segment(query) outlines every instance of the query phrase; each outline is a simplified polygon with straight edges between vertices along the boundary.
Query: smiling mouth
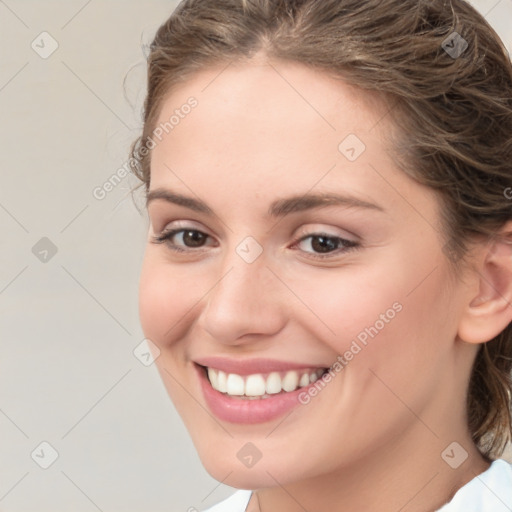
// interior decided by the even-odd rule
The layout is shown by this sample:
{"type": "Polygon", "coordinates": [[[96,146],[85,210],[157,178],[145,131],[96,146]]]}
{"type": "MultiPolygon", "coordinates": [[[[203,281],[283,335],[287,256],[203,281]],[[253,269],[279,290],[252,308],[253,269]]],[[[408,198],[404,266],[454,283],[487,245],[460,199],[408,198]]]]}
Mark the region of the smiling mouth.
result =
{"type": "Polygon", "coordinates": [[[279,394],[286,394],[307,386],[315,382],[323,376],[328,370],[328,368],[308,368],[279,372],[275,371],[267,373],[257,373],[245,375],[241,375],[234,373],[228,373],[221,370],[209,367],[201,366],[212,388],[217,391],[227,396],[244,400],[251,400],[266,399],[279,394]]]}

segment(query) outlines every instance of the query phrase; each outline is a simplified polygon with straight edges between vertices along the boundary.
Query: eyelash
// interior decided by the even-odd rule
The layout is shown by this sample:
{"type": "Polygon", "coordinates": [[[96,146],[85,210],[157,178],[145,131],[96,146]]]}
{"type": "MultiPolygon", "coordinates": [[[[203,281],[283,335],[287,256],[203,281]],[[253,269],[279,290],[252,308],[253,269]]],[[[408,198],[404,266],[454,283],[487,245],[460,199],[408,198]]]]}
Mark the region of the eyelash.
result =
{"type": "MultiPolygon", "coordinates": [[[[318,253],[306,252],[311,258],[318,259],[324,259],[331,258],[340,254],[346,253],[359,248],[360,244],[357,242],[328,234],[319,232],[320,233],[312,233],[294,240],[292,246],[295,246],[304,240],[323,237],[328,239],[337,241],[342,246],[332,251],[325,253],[318,253]]],[[[165,231],[158,235],[153,237],[153,243],[160,244],[164,243],[173,251],[178,253],[197,252],[201,249],[196,250],[192,248],[188,249],[182,249],[169,241],[178,233],[189,232],[200,233],[208,237],[208,235],[196,229],[180,228],[176,228],[165,231]]]]}

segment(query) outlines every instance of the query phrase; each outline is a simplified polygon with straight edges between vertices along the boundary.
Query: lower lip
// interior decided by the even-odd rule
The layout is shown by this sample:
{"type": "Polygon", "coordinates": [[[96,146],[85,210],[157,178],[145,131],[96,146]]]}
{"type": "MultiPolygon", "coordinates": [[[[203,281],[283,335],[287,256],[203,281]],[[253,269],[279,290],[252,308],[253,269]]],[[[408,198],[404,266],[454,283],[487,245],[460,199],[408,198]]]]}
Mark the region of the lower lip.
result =
{"type": "Polygon", "coordinates": [[[298,398],[299,394],[307,390],[309,386],[313,386],[313,384],[298,389],[292,392],[280,393],[264,399],[243,399],[231,397],[212,388],[203,367],[195,365],[200,381],[204,397],[208,406],[215,416],[223,421],[241,424],[251,424],[268,422],[278,418],[284,415],[299,405],[301,405],[298,398]]]}

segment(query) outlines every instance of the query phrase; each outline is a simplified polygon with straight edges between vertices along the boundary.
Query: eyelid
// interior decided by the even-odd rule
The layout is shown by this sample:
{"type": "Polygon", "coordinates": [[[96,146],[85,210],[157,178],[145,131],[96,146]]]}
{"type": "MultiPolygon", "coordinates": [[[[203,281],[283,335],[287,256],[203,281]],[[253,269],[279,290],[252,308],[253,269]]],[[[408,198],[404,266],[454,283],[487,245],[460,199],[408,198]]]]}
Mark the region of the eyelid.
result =
{"type": "Polygon", "coordinates": [[[324,232],[312,232],[298,237],[293,241],[293,245],[296,245],[298,243],[311,238],[318,238],[322,237],[324,238],[340,240],[352,244],[358,244],[357,240],[353,240],[345,237],[324,232]]]}
{"type": "Polygon", "coordinates": [[[211,231],[202,224],[196,221],[189,219],[177,219],[175,220],[170,220],[166,222],[152,222],[151,225],[153,232],[157,236],[165,232],[168,232],[175,229],[192,230],[196,230],[201,232],[210,236],[214,236],[211,231]],[[160,229],[156,229],[159,225],[163,225],[160,229]]]}
{"type": "Polygon", "coordinates": [[[325,224],[316,223],[318,224],[310,224],[306,225],[307,227],[301,226],[297,233],[294,237],[297,241],[305,237],[314,235],[319,236],[323,236],[336,238],[340,238],[355,243],[360,241],[360,237],[349,231],[339,228],[332,226],[328,228],[325,228],[325,224]]]}
{"type": "Polygon", "coordinates": [[[349,231],[330,225],[328,228],[323,222],[306,224],[300,227],[295,234],[293,242],[288,246],[291,250],[300,252],[300,257],[305,259],[312,263],[324,263],[341,261],[348,253],[362,249],[362,241],[360,237],[349,231]],[[325,252],[317,252],[300,249],[300,244],[309,239],[317,238],[318,237],[323,237],[340,241],[340,246],[331,251],[325,252]]]}

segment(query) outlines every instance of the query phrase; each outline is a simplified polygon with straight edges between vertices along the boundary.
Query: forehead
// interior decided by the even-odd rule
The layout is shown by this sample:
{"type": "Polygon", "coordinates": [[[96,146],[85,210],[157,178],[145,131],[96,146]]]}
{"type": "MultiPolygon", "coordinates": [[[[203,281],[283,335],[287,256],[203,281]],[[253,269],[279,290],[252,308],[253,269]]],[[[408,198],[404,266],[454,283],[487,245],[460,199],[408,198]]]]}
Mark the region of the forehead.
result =
{"type": "Polygon", "coordinates": [[[297,172],[304,167],[324,172],[340,158],[349,164],[353,146],[356,153],[383,150],[383,134],[389,127],[386,118],[387,104],[374,94],[349,85],[341,79],[299,64],[279,61],[260,61],[224,65],[203,70],[176,88],[165,98],[156,125],[161,137],[153,151],[152,172],[163,159],[168,164],[192,170],[197,167],[220,170],[232,167],[240,172],[271,171],[275,177],[286,169],[297,172]],[[194,98],[195,108],[189,108],[190,98],[194,98]],[[349,155],[343,155],[343,149],[349,149],[349,155]]]}
{"type": "Polygon", "coordinates": [[[193,95],[197,100],[204,118],[217,114],[220,109],[223,114],[221,118],[211,119],[219,126],[232,126],[237,120],[243,120],[247,123],[266,121],[270,129],[279,119],[289,125],[294,120],[308,122],[306,127],[314,128],[321,127],[328,131],[345,130],[348,122],[356,114],[360,129],[366,123],[373,127],[388,114],[388,106],[384,97],[373,91],[364,90],[350,84],[341,77],[336,77],[326,71],[312,68],[299,63],[277,60],[268,60],[262,57],[258,57],[246,62],[230,62],[199,71],[177,86],[164,98],[156,125],[163,124],[193,95]]]}

